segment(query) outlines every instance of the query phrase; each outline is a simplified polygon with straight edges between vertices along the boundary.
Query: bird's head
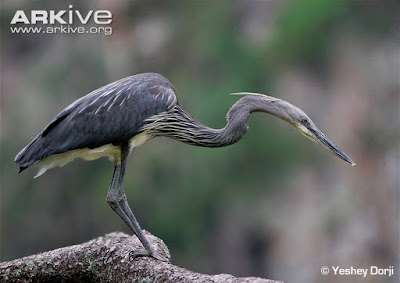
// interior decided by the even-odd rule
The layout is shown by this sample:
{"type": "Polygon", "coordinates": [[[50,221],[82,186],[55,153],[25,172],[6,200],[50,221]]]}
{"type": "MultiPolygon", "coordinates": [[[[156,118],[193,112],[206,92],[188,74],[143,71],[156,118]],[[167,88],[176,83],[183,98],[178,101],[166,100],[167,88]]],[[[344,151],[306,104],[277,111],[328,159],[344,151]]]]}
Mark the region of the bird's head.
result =
{"type": "Polygon", "coordinates": [[[305,113],[301,109],[290,103],[284,100],[262,94],[254,93],[243,92],[234,94],[245,95],[245,97],[249,98],[258,105],[255,106],[253,111],[260,111],[268,113],[278,117],[292,125],[306,137],[312,141],[324,147],[330,152],[353,166],[356,164],[348,155],[325,136],[325,135],[305,113]]]}
{"type": "Polygon", "coordinates": [[[327,149],[327,150],[341,159],[347,162],[353,166],[357,165],[346,153],[337,146],[329,139],[325,135],[301,109],[297,109],[299,110],[293,118],[295,118],[288,121],[291,124],[305,136],[312,141],[317,143],[327,149]]]}

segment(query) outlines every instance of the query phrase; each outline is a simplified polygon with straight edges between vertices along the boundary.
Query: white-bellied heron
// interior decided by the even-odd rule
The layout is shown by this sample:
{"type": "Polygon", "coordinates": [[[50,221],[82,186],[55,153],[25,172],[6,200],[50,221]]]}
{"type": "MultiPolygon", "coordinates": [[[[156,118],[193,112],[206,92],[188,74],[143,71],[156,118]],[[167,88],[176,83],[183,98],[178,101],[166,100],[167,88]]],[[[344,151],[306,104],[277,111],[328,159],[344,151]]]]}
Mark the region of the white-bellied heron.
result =
{"type": "Polygon", "coordinates": [[[169,137],[191,145],[207,147],[222,147],[230,145],[241,139],[248,129],[248,116],[254,112],[264,112],[279,117],[296,128],[308,138],[324,147],[332,153],[352,165],[356,165],[345,153],[328,139],[302,110],[286,101],[262,94],[245,92],[235,94],[243,96],[231,107],[227,115],[227,125],[220,130],[207,127],[195,119],[182,108],[177,99],[174,87],[164,76],[154,73],[142,73],[116,81],[100,88],[75,101],[63,110],[24,148],[15,156],[15,162],[21,171],[33,165],[38,167],[39,171],[35,177],[42,175],[45,171],[53,167],[62,166],[76,158],[91,160],[106,156],[115,163],[112,179],[107,195],[107,201],[112,208],[125,222],[141,241],[144,250],[136,254],[140,256],[150,256],[162,260],[166,260],[150,246],[128,204],[123,187],[127,158],[132,149],[157,136],[169,137]]]}

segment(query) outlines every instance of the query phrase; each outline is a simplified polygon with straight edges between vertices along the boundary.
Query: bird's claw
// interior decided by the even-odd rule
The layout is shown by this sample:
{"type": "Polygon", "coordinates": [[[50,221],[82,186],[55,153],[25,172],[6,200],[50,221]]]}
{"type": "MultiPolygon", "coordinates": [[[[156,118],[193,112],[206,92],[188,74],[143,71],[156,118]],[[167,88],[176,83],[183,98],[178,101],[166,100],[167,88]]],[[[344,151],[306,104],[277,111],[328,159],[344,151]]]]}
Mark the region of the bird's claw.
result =
{"type": "Polygon", "coordinates": [[[161,255],[157,252],[152,250],[151,252],[148,251],[144,249],[140,249],[140,250],[131,251],[129,254],[129,260],[132,261],[140,257],[151,257],[158,260],[165,262],[169,262],[169,259],[166,257],[161,255]]]}
{"type": "Polygon", "coordinates": [[[158,260],[165,262],[169,262],[169,259],[166,257],[162,255],[157,252],[153,251],[151,255],[151,257],[152,257],[158,260]]]}

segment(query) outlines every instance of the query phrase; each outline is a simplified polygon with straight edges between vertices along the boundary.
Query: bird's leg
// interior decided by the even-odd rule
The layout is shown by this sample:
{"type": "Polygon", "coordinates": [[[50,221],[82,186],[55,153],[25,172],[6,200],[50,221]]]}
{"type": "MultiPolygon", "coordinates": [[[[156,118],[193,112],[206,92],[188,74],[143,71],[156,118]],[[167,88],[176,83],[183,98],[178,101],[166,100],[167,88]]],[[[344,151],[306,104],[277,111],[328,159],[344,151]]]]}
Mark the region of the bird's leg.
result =
{"type": "Polygon", "coordinates": [[[120,216],[129,227],[131,227],[130,222],[130,221],[127,215],[122,209],[119,203],[118,204],[116,188],[117,182],[118,177],[120,174],[121,165],[119,164],[115,166],[111,184],[109,189],[107,195],[106,199],[111,208],[120,216]]]}
{"type": "Polygon", "coordinates": [[[123,182],[125,173],[126,163],[127,157],[129,153],[129,145],[124,145],[124,143],[121,147],[121,164],[115,166],[115,168],[111,186],[107,195],[107,200],[109,204],[117,213],[131,229],[139,239],[145,249],[146,250],[136,251],[133,254],[133,258],[141,256],[150,256],[163,261],[168,261],[168,259],[160,255],[155,251],[153,250],[148,241],[144,235],[142,230],[132,211],[129,206],[123,187],[123,182]],[[118,177],[118,186],[116,186],[116,181],[118,177]]]}

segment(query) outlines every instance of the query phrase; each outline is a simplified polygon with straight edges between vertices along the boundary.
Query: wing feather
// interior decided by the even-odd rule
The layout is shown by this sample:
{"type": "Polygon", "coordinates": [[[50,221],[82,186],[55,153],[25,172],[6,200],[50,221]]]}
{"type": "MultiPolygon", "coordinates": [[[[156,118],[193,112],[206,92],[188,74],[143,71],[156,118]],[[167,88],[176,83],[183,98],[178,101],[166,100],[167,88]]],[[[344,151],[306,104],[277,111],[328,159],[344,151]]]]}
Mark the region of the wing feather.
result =
{"type": "Polygon", "coordinates": [[[16,156],[15,161],[22,170],[50,155],[82,148],[96,148],[108,144],[118,145],[128,140],[139,133],[149,117],[171,109],[177,102],[174,88],[168,80],[161,75],[153,73],[144,73],[125,78],[100,88],[77,100],[62,111],[51,121],[37,137],[16,156]]]}

